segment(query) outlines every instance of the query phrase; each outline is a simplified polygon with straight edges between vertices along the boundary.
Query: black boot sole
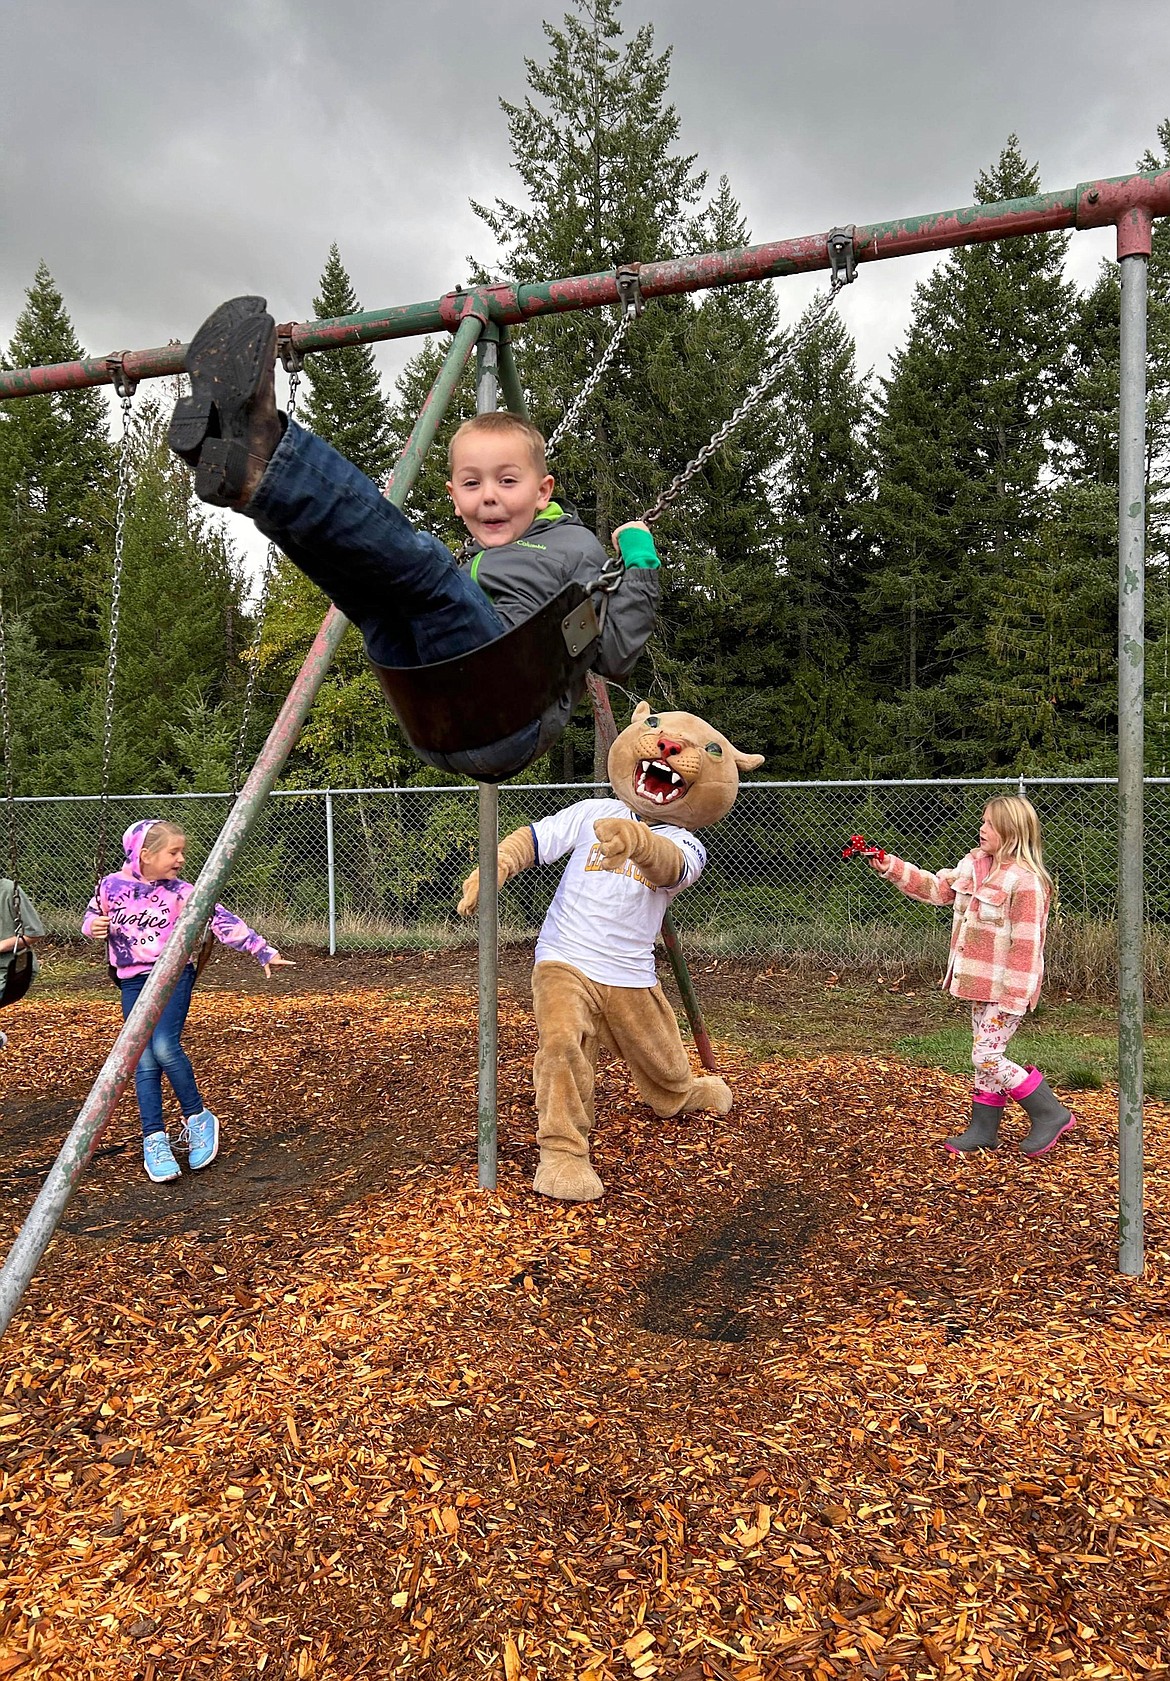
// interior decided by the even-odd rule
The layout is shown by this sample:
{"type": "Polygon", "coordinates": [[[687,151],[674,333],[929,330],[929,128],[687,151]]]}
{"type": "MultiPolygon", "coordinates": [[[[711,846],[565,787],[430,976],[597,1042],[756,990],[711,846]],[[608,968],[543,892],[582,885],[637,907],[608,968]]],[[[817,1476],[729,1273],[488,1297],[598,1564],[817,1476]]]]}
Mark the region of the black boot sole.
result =
{"type": "Polygon", "coordinates": [[[241,499],[248,471],[253,406],[266,381],[272,377],[276,338],[276,325],[261,296],[242,296],[223,303],[199,328],[188,349],[187,368],[192,390],[177,403],[167,432],[170,449],[196,470],[195,489],[199,498],[216,506],[231,506],[241,499]]]}

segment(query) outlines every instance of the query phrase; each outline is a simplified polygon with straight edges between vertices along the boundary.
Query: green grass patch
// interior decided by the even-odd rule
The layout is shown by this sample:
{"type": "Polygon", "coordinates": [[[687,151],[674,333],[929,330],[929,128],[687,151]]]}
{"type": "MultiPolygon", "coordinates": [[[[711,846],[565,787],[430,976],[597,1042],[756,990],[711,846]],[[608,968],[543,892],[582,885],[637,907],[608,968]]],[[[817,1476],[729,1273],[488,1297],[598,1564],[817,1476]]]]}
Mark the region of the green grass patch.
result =
{"type": "MultiPolygon", "coordinates": [[[[1009,1045],[1007,1054],[1018,1063],[1038,1066],[1054,1086],[1072,1091],[1098,1089],[1118,1080],[1118,1050],[1116,1032],[1110,1033],[1097,1012],[1075,1005],[1048,1006],[1042,1019],[1030,1018],[1009,1045]]],[[[958,1075],[970,1076],[971,1033],[968,1025],[962,1022],[923,1033],[912,1033],[899,1039],[893,1049],[913,1063],[944,1068],[958,1075]]],[[[1170,1023],[1165,1010],[1151,1012],[1144,1037],[1145,1091],[1152,1098],[1170,1101],[1170,1023]]]]}

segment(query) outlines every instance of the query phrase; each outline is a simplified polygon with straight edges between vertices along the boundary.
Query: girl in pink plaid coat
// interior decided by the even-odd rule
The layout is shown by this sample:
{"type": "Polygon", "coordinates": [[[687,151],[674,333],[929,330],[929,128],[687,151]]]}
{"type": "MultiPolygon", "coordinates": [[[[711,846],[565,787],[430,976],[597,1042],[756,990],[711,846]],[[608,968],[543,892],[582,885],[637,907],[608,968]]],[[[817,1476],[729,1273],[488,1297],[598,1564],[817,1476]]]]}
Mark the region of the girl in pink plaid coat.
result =
{"type": "Polygon", "coordinates": [[[1023,797],[1003,796],[991,799],[983,814],[978,845],[954,868],[931,873],[901,859],[872,850],[868,854],[870,865],[907,896],[928,904],[954,907],[948,967],[941,985],[955,997],[971,1001],[975,1082],[970,1126],[960,1135],[945,1141],[952,1154],[997,1147],[1000,1122],[1009,1097],[1019,1102],[1029,1116],[1031,1128],[1019,1146],[1030,1158],[1045,1154],[1075,1123],[1075,1115],[1059,1101],[1038,1069],[1018,1065],[1005,1056],[1007,1045],[1040,996],[1046,928],[1054,885],[1043,864],[1040,824],[1035,808],[1023,797]]]}

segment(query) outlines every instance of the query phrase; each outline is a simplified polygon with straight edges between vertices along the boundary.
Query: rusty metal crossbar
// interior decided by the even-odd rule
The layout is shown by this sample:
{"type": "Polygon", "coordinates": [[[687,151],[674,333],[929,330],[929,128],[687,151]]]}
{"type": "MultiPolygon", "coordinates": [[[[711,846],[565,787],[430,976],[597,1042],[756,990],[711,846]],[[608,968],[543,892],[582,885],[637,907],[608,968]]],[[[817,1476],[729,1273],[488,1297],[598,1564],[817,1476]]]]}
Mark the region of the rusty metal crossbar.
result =
{"type": "MultiPolygon", "coordinates": [[[[1170,215],[1170,169],[1089,181],[1067,190],[852,227],[854,260],[856,265],[1006,238],[1065,230],[1118,226],[1120,256],[1139,250],[1150,219],[1170,215]]],[[[454,330],[470,315],[508,327],[539,316],[624,304],[618,273],[606,272],[528,283],[505,280],[472,289],[458,288],[436,300],[318,321],[282,324],[281,338],[295,354],[454,330]]],[[[735,249],[642,264],[637,272],[643,299],[832,269],[837,260],[831,238],[836,230],[735,249]]],[[[106,356],[35,368],[0,372],[0,399],[110,383],[114,376],[106,356]]],[[[122,352],[119,361],[126,376],[136,380],[172,375],[185,370],[186,345],[122,352]]]]}

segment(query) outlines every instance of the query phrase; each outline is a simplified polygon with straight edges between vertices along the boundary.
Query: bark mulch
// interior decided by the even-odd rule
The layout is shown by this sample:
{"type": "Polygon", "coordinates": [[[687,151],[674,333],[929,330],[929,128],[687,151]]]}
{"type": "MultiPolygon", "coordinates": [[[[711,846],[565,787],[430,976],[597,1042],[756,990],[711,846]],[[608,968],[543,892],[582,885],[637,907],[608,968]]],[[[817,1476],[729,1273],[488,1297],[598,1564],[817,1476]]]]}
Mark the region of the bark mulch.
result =
{"type": "MultiPolygon", "coordinates": [[[[1115,1274],[1116,1097],[1089,1093],[1071,1141],[1037,1164],[1013,1152],[955,1162],[938,1145],[962,1114],[961,1082],[875,1056],[758,1065],[725,1048],[738,1103],[731,1116],[654,1120],[612,1060],[600,1068],[595,1159],[609,1190],[601,1204],[569,1208],[533,1197],[532,1022],[514,999],[502,1005],[500,1191],[475,1189],[475,1004],[456,987],[354,987],[336,993],[200,991],[187,1037],[209,1101],[225,1119],[222,1160],[168,1188],[143,1178],[132,1105],[124,1102],[0,1351],[0,1677],[138,1681],[359,1676],[633,1678],[1165,1676],[1170,1673],[1170,1303],[1166,1106],[1149,1105],[1147,1274],[1135,1283],[1115,1274]]],[[[91,992],[30,1001],[3,1061],[4,1225],[13,1232],[118,1027],[111,994],[91,992]]]]}

